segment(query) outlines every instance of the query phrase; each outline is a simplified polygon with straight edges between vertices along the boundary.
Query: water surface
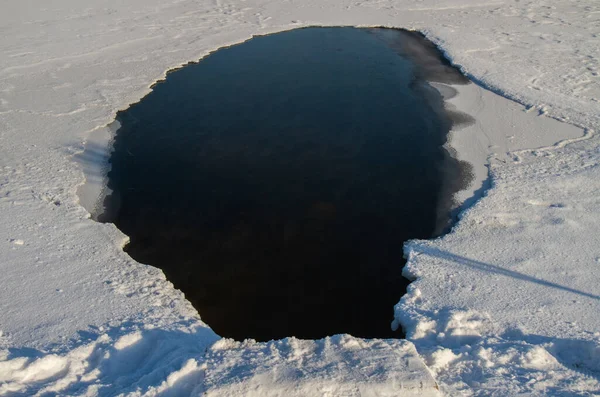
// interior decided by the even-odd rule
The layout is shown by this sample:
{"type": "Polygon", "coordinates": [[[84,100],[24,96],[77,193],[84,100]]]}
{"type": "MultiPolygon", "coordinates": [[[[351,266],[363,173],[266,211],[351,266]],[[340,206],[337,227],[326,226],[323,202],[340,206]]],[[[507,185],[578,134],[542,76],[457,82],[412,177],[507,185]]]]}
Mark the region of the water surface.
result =
{"type": "Polygon", "coordinates": [[[106,221],[112,221],[132,239],[126,250],[137,261],[159,267],[197,308],[203,320],[222,336],[266,340],[285,337],[316,338],[344,332],[363,337],[400,337],[390,327],[394,308],[409,282],[401,276],[403,241],[430,237],[446,225],[452,192],[450,180],[461,180],[461,167],[442,148],[452,122],[443,113],[441,97],[425,87],[417,66],[377,30],[346,28],[308,28],[255,38],[243,44],[217,51],[196,64],[192,64],[171,73],[138,103],[117,115],[121,126],[116,136],[108,185],[114,192],[107,200],[106,221]]]}

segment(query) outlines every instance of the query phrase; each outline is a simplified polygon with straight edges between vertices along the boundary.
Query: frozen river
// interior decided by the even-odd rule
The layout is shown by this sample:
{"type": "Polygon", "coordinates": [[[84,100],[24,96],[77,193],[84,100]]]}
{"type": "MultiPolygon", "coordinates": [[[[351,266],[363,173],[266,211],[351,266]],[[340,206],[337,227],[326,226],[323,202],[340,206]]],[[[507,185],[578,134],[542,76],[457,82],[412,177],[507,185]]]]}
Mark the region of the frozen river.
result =
{"type": "Polygon", "coordinates": [[[0,268],[3,276],[0,291],[0,395],[144,395],[285,396],[520,395],[591,396],[600,392],[600,294],[599,249],[600,127],[600,10],[596,0],[570,2],[474,0],[291,1],[251,0],[180,1],[146,0],[117,1],[59,0],[52,2],[6,0],[0,15],[0,268]],[[420,31],[475,83],[461,86],[434,83],[446,99],[446,110],[466,112],[475,121],[451,129],[447,149],[473,166],[474,182],[456,197],[468,207],[452,231],[440,239],[413,241],[403,248],[408,260],[403,273],[414,280],[395,309],[395,324],[406,330],[406,339],[364,339],[343,334],[318,340],[285,339],[270,343],[238,342],[217,336],[203,321],[203,317],[167,279],[160,269],[137,262],[122,251],[129,239],[111,223],[98,223],[89,218],[105,176],[107,148],[115,134],[115,115],[151,92],[151,87],[170,70],[197,60],[222,47],[243,42],[251,37],[316,25],[400,27],[420,31]]]}

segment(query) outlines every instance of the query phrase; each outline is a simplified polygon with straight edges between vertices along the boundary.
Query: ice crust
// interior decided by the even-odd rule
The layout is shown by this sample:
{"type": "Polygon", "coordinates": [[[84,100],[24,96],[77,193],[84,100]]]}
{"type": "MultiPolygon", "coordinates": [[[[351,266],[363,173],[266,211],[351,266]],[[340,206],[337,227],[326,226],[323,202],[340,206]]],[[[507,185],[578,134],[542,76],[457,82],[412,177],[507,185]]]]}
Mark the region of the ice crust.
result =
{"type": "Polygon", "coordinates": [[[600,187],[598,137],[593,133],[600,128],[600,88],[598,73],[600,53],[600,8],[595,0],[570,1],[420,0],[270,2],[262,0],[170,1],[60,0],[52,2],[6,0],[0,14],[0,271],[0,394],[7,395],[278,395],[531,395],[600,395],[600,251],[600,187]],[[474,116],[479,124],[454,131],[450,142],[462,159],[471,159],[490,188],[482,199],[466,211],[452,233],[435,241],[413,241],[404,248],[409,260],[404,273],[417,280],[396,308],[396,323],[407,329],[408,341],[366,341],[342,335],[318,341],[285,340],[267,343],[236,343],[218,338],[159,270],[133,262],[121,249],[127,238],[112,225],[95,223],[77,195],[78,188],[103,165],[106,131],[117,111],[140,99],[167,70],[201,58],[210,51],[262,34],[311,25],[390,26],[421,30],[470,78],[492,91],[526,106],[522,109],[476,86],[477,93],[461,92],[448,102],[474,116]],[[583,129],[564,131],[548,117],[563,120],[583,129]],[[586,139],[567,145],[556,141],[577,139],[583,131],[586,139]],[[84,145],[95,150],[98,156],[84,155],[84,145]],[[480,163],[489,157],[489,173],[480,163]]]}

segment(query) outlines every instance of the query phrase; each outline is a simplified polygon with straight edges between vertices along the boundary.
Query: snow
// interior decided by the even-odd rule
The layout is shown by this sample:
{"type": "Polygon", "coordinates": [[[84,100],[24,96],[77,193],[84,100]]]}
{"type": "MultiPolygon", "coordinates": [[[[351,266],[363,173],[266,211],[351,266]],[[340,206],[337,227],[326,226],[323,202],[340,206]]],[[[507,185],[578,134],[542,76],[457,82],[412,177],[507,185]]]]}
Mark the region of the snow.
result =
{"type": "Polygon", "coordinates": [[[424,396],[439,396],[438,387],[411,342],[398,340],[362,340],[346,335],[311,341],[292,338],[264,343],[258,343],[252,340],[238,342],[228,339],[219,339],[197,325],[168,330],[158,328],[122,332],[108,331],[97,338],[65,352],[6,358],[0,363],[0,394],[20,393],[24,395],[44,395],[49,392],[67,395],[121,395],[170,396],[191,395],[224,396],[306,396],[316,392],[320,395],[377,396],[417,395],[424,396]]]}
{"type": "Polygon", "coordinates": [[[492,166],[493,187],[482,200],[466,212],[452,233],[435,241],[414,241],[404,246],[408,261],[404,274],[417,279],[395,310],[397,321],[405,325],[420,354],[431,357],[436,378],[442,384],[453,384],[450,395],[474,387],[470,382],[477,381],[477,388],[467,394],[486,395],[502,386],[508,395],[517,387],[532,394],[540,387],[553,388],[552,395],[589,395],[600,391],[599,363],[600,333],[597,314],[600,310],[599,234],[592,232],[600,222],[598,188],[596,184],[600,177],[598,150],[589,150],[590,141],[582,141],[557,150],[547,149],[521,153],[517,161],[492,166]],[[450,350],[439,358],[443,363],[449,354],[456,356],[449,368],[438,363],[438,349],[450,350]],[[505,384],[497,385],[500,374],[505,384]]]}
{"type": "Polygon", "coordinates": [[[302,340],[292,338],[264,343],[249,341],[241,343],[222,339],[211,347],[207,356],[205,390],[207,396],[305,396],[313,394],[339,396],[393,396],[404,395],[439,396],[438,387],[410,342],[397,340],[362,340],[343,334],[316,341],[302,340]]]}
{"type": "Polygon", "coordinates": [[[190,0],[56,0],[5,0],[0,15],[0,272],[0,395],[138,395],[253,395],[259,386],[263,395],[438,395],[600,395],[599,238],[599,138],[594,134],[600,127],[600,8],[595,0],[553,2],[545,0],[321,0],[291,1],[243,0],[197,2],[190,0]],[[141,99],[168,70],[198,59],[217,48],[263,34],[310,25],[396,26],[421,30],[479,85],[458,87],[459,95],[448,102],[476,117],[477,124],[454,130],[450,144],[461,158],[473,161],[480,185],[491,187],[482,199],[466,211],[452,233],[435,241],[413,241],[404,248],[409,261],[404,273],[416,279],[396,309],[397,324],[407,329],[408,341],[368,341],[340,335],[319,341],[233,342],[220,339],[204,323],[179,291],[175,291],[159,270],[132,261],[121,249],[127,238],[113,226],[94,222],[87,211],[99,190],[77,197],[85,176],[100,178],[114,113],[141,99]],[[481,87],[525,105],[525,109],[496,96],[481,87]],[[489,158],[489,179],[483,164],[489,158]],[[573,128],[549,118],[567,121],[573,128]]]}

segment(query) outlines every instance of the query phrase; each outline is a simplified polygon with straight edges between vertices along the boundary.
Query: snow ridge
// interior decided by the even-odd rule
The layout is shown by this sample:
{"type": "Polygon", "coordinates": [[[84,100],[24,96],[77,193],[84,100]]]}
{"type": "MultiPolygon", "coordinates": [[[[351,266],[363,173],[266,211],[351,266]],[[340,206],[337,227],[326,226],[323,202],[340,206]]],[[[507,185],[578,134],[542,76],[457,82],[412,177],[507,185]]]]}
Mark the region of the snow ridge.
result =
{"type": "Polygon", "coordinates": [[[187,320],[166,328],[154,328],[142,325],[123,325],[105,330],[96,330],[78,341],[74,348],[65,349],[58,346],[46,352],[33,349],[13,350],[5,353],[0,366],[0,394],[38,396],[51,394],[70,395],[100,395],[142,394],[150,396],[159,395],[190,395],[194,389],[200,388],[204,373],[198,365],[197,359],[202,356],[208,346],[218,338],[212,331],[192,320],[187,320]]]}

